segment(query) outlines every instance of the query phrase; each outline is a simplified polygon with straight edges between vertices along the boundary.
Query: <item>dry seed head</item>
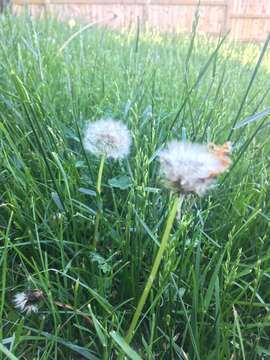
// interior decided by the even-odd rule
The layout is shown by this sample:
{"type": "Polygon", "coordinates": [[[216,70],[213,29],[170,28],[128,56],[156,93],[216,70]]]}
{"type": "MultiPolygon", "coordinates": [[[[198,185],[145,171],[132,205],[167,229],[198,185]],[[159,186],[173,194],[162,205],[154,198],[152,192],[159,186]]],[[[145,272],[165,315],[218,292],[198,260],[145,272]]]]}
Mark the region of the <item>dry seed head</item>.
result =
{"type": "Polygon", "coordinates": [[[194,193],[201,195],[211,186],[214,179],[221,173],[225,171],[231,162],[229,156],[231,152],[231,148],[229,143],[222,146],[217,146],[211,143],[209,147],[199,144],[180,141],[172,141],[168,146],[168,148],[162,151],[159,156],[162,167],[165,185],[169,188],[175,191],[183,194],[194,193]]]}
{"type": "Polygon", "coordinates": [[[38,310],[38,305],[40,301],[43,294],[42,290],[36,289],[32,290],[26,290],[22,292],[15,295],[13,299],[14,306],[19,310],[19,311],[24,312],[28,315],[32,312],[37,312],[38,310]]]}
{"type": "Polygon", "coordinates": [[[85,149],[89,151],[96,156],[101,156],[110,157],[114,159],[122,159],[128,155],[130,149],[131,143],[131,137],[128,128],[122,122],[109,119],[106,120],[102,119],[92,123],[88,123],[85,130],[84,145],[85,149]]]}

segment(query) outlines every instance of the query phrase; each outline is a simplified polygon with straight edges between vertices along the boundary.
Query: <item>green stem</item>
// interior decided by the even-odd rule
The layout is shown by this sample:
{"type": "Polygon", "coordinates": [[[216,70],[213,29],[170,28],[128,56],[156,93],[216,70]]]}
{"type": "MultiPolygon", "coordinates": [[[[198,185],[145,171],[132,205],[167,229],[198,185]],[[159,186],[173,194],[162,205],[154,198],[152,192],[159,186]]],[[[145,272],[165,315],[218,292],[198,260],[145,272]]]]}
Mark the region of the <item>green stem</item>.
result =
{"type": "MultiPolygon", "coordinates": [[[[102,155],[99,168],[97,184],[97,190],[98,200],[100,199],[101,189],[101,182],[103,170],[105,157],[102,155]]],[[[95,228],[93,242],[93,249],[96,250],[96,243],[98,231],[99,224],[100,218],[100,209],[98,208],[95,225],[95,228]]]]}
{"type": "MultiPolygon", "coordinates": [[[[125,339],[128,344],[129,344],[133,336],[133,333],[141,313],[148,295],[157,272],[164,252],[165,251],[168,240],[175,216],[177,212],[178,206],[179,197],[176,196],[171,210],[168,217],[165,231],[161,242],[160,247],[152,268],[150,275],[148,279],[142,295],[140,299],[135,313],[125,339]]],[[[182,205],[183,199],[183,195],[180,199],[182,205]]],[[[122,355],[118,358],[121,359],[122,355]]]]}
{"type": "MultiPolygon", "coordinates": [[[[0,233],[3,238],[4,242],[4,248],[2,254],[2,279],[1,277],[2,283],[2,291],[0,301],[1,299],[0,308],[0,322],[1,328],[3,328],[3,324],[2,323],[5,301],[6,288],[7,276],[9,270],[7,265],[8,249],[9,234],[12,223],[14,213],[12,210],[7,227],[6,233],[4,234],[0,229],[0,233]]],[[[0,338],[1,342],[0,343],[2,342],[2,332],[0,332],[0,338]]]]}

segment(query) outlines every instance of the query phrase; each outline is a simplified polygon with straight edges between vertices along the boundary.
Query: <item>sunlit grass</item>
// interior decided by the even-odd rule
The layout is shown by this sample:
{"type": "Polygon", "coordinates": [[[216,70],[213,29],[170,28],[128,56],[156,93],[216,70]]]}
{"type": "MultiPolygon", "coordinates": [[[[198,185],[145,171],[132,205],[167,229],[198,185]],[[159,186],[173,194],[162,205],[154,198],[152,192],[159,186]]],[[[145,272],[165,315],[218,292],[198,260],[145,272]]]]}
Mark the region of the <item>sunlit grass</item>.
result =
{"type": "Polygon", "coordinates": [[[185,37],[135,29],[114,31],[101,27],[91,28],[73,40],[61,54],[57,52],[72,33],[67,24],[13,16],[6,13],[0,18],[0,202],[2,343],[7,356],[30,359],[116,359],[121,348],[129,358],[162,359],[266,359],[269,355],[269,248],[269,109],[270,97],[269,50],[257,45],[240,45],[202,37],[185,37]],[[175,221],[163,259],[129,348],[124,339],[158,251],[172,198],[162,187],[157,156],[165,141],[175,138],[199,142],[223,144],[230,137],[234,150],[231,171],[219,178],[217,186],[203,198],[191,197],[183,202],[181,222],[175,221]],[[125,122],[131,131],[133,143],[130,156],[121,162],[105,159],[102,180],[102,199],[95,195],[100,159],[84,151],[82,141],[86,121],[107,117],[125,122]],[[11,300],[16,293],[27,289],[43,288],[46,297],[39,307],[39,312],[25,317],[15,310],[11,300]],[[96,253],[92,246],[97,212],[99,217],[96,253]],[[92,319],[92,327],[82,314],[92,319]],[[73,307],[57,306],[56,301],[73,307]]]}

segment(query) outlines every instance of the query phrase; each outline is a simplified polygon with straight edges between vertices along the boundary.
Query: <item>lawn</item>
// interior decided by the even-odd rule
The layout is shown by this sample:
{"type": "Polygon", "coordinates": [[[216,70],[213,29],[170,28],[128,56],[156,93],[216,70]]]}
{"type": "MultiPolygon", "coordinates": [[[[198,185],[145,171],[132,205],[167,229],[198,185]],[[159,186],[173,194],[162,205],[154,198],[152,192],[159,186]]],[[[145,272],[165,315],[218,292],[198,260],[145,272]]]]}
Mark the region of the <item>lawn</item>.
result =
{"type": "Polygon", "coordinates": [[[131,359],[240,360],[270,359],[270,285],[270,205],[269,182],[270,149],[269,138],[270,86],[270,55],[267,42],[261,45],[232,43],[227,38],[213,39],[197,35],[162,34],[157,31],[136,27],[119,31],[99,26],[89,28],[63,47],[71,35],[81,27],[77,24],[71,31],[68,25],[52,19],[46,21],[4,13],[0,18],[0,234],[1,246],[0,352],[3,359],[131,359]],[[231,166],[203,196],[187,195],[172,224],[160,265],[130,340],[126,336],[155,260],[177,195],[165,188],[158,155],[174,139],[206,144],[210,142],[220,145],[230,141],[233,149],[231,166]],[[101,158],[86,150],[84,141],[87,123],[103,119],[122,120],[129,130],[132,141],[129,156],[119,160],[105,157],[102,176],[100,170],[101,158]],[[38,289],[37,312],[20,311],[14,302],[16,294],[38,289]]]}

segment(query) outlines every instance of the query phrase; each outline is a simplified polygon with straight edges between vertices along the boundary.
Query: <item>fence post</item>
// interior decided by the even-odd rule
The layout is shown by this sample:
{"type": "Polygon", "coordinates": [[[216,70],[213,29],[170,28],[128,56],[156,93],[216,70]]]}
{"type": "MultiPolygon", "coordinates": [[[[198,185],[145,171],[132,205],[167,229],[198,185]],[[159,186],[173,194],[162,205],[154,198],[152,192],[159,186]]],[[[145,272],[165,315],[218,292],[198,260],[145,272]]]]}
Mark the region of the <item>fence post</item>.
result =
{"type": "Polygon", "coordinates": [[[47,0],[43,0],[42,3],[44,11],[44,17],[47,21],[48,17],[48,7],[49,1],[47,0]]]}
{"type": "Polygon", "coordinates": [[[222,26],[221,31],[222,35],[225,35],[229,29],[229,21],[230,11],[231,1],[235,1],[233,0],[226,0],[226,3],[224,9],[224,17],[222,26]]]}
{"type": "Polygon", "coordinates": [[[142,7],[143,5],[143,17],[142,22],[145,29],[145,27],[148,21],[148,8],[149,0],[144,0],[142,7]]]}

